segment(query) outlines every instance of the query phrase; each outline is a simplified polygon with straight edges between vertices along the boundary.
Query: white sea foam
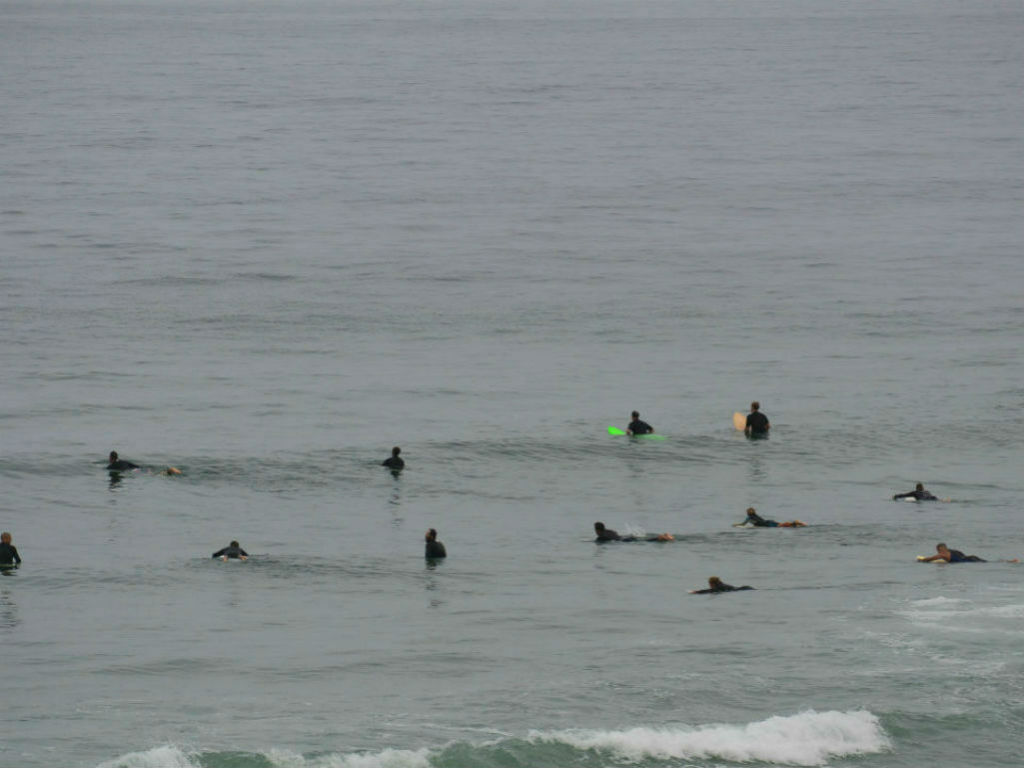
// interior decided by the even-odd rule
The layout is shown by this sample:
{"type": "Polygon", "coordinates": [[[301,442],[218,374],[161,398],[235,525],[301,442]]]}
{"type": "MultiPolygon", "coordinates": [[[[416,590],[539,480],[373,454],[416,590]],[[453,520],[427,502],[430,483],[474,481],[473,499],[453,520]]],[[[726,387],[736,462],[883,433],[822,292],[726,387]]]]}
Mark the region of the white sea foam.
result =
{"type": "Polygon", "coordinates": [[[380,751],[364,753],[328,754],[309,758],[283,750],[271,750],[264,754],[275,768],[426,768],[430,765],[429,761],[430,749],[410,750],[385,749],[380,751]]]}
{"type": "Polygon", "coordinates": [[[177,747],[172,745],[163,745],[146,751],[129,753],[100,764],[97,768],[199,768],[199,764],[190,759],[187,754],[177,747]]]}
{"type": "MultiPolygon", "coordinates": [[[[428,768],[430,749],[404,750],[389,749],[367,753],[327,754],[309,758],[287,750],[271,749],[263,754],[275,768],[428,768]]],[[[201,768],[196,755],[191,756],[175,746],[165,745],[142,752],[129,753],[101,764],[96,768],[201,768]]]]}
{"type": "Polygon", "coordinates": [[[697,759],[716,758],[740,762],[759,761],[805,766],[823,765],[831,757],[875,753],[888,749],[891,744],[876,716],[867,711],[820,712],[810,710],[791,716],[777,716],[745,725],[714,724],[690,728],[635,728],[623,731],[578,730],[530,733],[531,741],[563,742],[581,749],[606,750],[625,760],[636,761],[647,758],[662,759],[697,759]]]}

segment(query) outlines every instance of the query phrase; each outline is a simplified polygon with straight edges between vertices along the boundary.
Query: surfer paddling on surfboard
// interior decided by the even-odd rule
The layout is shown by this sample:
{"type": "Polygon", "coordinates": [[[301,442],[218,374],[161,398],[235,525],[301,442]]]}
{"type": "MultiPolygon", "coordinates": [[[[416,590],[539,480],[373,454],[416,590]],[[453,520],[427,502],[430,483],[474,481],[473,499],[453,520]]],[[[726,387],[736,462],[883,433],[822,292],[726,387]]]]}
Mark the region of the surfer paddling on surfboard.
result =
{"type": "Polygon", "coordinates": [[[732,524],[735,527],[742,527],[748,524],[758,527],[767,527],[771,528],[780,527],[791,528],[800,527],[804,527],[808,524],[798,520],[794,520],[780,523],[774,520],[762,518],[756,512],[755,508],[751,507],[746,510],[746,517],[742,522],[732,524]]]}
{"type": "Polygon", "coordinates": [[[925,489],[922,483],[919,482],[913,491],[902,493],[898,493],[893,496],[893,500],[909,500],[911,499],[919,501],[939,501],[938,497],[925,489]]]}
{"type": "Polygon", "coordinates": [[[594,522],[594,528],[596,536],[595,542],[602,543],[613,541],[630,542],[643,541],[658,542],[675,541],[674,537],[671,533],[653,534],[648,534],[643,536],[625,535],[621,535],[615,530],[606,528],[603,522],[594,522]]]}
{"type": "Polygon", "coordinates": [[[212,554],[211,558],[219,558],[225,562],[229,559],[247,560],[248,554],[245,550],[241,548],[237,540],[232,540],[228,546],[212,554]]]}
{"type": "Polygon", "coordinates": [[[726,592],[754,590],[754,588],[748,585],[737,587],[722,582],[720,577],[714,576],[708,579],[709,586],[708,588],[697,590],[690,590],[690,594],[706,594],[726,592]]]}

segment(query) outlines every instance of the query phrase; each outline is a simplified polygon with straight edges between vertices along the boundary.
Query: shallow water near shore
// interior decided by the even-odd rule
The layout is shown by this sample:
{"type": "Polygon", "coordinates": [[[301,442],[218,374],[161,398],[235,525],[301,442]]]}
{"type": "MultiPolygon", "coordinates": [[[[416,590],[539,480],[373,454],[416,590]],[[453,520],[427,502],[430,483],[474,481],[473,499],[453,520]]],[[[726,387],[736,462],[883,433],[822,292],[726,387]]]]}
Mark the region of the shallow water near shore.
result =
{"type": "Polygon", "coordinates": [[[11,531],[25,564],[0,576],[0,641],[4,663],[2,768],[620,768],[1017,766],[1022,749],[1024,570],[1020,516],[1024,382],[1021,289],[1024,9],[1011,2],[434,2],[184,3],[6,2],[0,6],[0,151],[5,159],[0,199],[0,475],[6,495],[0,528],[11,531]],[[748,442],[731,422],[755,398],[772,421],[771,438],[748,442]],[[626,533],[672,533],[676,541],[594,545],[594,521],[626,533]],[[940,541],[993,562],[953,566],[916,563],[940,541]],[[803,529],[735,529],[749,505],[768,518],[809,522],[803,529]],[[610,436],[636,408],[665,441],[610,436]],[[895,503],[890,497],[920,481],[948,503],[895,503]],[[425,563],[422,533],[436,527],[450,557],[425,563]],[[253,557],[224,564],[208,555],[236,538],[253,557]],[[754,591],[691,596],[711,576],[754,591]],[[103,469],[110,449],[144,468],[112,476],[103,469]],[[379,465],[397,443],[408,467],[395,477],[379,465]]]}

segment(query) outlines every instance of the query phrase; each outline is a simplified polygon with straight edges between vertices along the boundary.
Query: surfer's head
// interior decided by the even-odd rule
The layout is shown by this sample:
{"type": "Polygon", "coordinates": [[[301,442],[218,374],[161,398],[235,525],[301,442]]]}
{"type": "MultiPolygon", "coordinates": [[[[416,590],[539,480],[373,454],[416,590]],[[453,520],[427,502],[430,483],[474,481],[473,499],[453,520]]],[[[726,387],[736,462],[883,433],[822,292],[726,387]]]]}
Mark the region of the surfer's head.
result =
{"type": "Polygon", "coordinates": [[[746,513],[749,518],[750,517],[756,515],[756,511],[755,508],[751,507],[746,510],[746,513]]]}
{"type": "Polygon", "coordinates": [[[723,584],[720,578],[716,576],[713,576],[708,579],[709,586],[712,588],[718,588],[723,584]]]}
{"type": "Polygon", "coordinates": [[[948,546],[944,543],[937,543],[936,548],[937,552],[941,554],[948,552],[948,546]]]}
{"type": "Polygon", "coordinates": [[[605,530],[605,526],[603,522],[594,522],[594,530],[599,533],[603,532],[605,530]]]}
{"type": "Polygon", "coordinates": [[[6,544],[10,544],[12,540],[12,535],[8,532],[0,533],[0,543],[6,544]]]}
{"type": "Polygon", "coordinates": [[[921,484],[920,482],[916,484],[916,491],[920,492],[924,491],[924,487],[922,482],[921,484]]]}
{"type": "Polygon", "coordinates": [[[751,411],[754,412],[760,411],[759,410],[760,405],[758,401],[755,401],[751,402],[751,411]]]}
{"type": "Polygon", "coordinates": [[[426,532],[425,537],[425,541],[430,542],[435,541],[437,537],[437,533],[436,529],[432,528],[426,532]]]}
{"type": "Polygon", "coordinates": [[[392,449],[392,456],[397,457],[398,457],[401,452],[401,451],[400,447],[396,446],[395,445],[392,449]]]}
{"type": "Polygon", "coordinates": [[[634,410],[633,412],[632,410],[631,416],[634,420],[639,419],[640,415],[638,411],[634,410]]]}
{"type": "Polygon", "coordinates": [[[109,461],[112,463],[117,461],[118,459],[118,453],[115,451],[111,451],[109,455],[109,461]]]}
{"type": "Polygon", "coordinates": [[[238,541],[236,540],[232,540],[229,546],[232,547],[237,548],[240,546],[238,541]]]}

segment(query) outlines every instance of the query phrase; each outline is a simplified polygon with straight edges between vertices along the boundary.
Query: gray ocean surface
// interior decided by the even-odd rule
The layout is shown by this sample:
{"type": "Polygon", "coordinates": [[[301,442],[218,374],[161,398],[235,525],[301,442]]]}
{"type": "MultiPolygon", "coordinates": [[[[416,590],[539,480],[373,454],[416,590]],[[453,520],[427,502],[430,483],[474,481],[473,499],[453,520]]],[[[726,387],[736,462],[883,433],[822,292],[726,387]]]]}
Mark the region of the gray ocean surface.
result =
{"type": "Polygon", "coordinates": [[[992,561],[1023,556],[1024,415],[1024,6],[1016,0],[574,0],[0,1],[0,529],[11,531],[24,566],[0,577],[0,767],[7,768],[639,768],[1020,766],[1024,746],[1024,564],[919,565],[939,540],[992,561]],[[731,423],[756,398],[773,423],[771,439],[748,442],[731,423]],[[674,543],[593,544],[594,520],[625,533],[673,532],[674,543]],[[609,436],[636,409],[668,439],[658,442],[609,436]],[[804,530],[735,529],[749,505],[767,517],[808,521],[804,530]],[[757,590],[713,597],[687,594],[713,575],[757,590]],[[890,499],[919,481],[950,503],[905,504],[890,499]],[[422,558],[424,529],[436,527],[450,557],[432,565],[422,558]],[[254,556],[243,564],[209,558],[234,537],[254,556]],[[116,478],[104,471],[110,449],[145,467],[116,478]],[[397,479],[379,465],[397,443],[408,465],[397,479]]]}

